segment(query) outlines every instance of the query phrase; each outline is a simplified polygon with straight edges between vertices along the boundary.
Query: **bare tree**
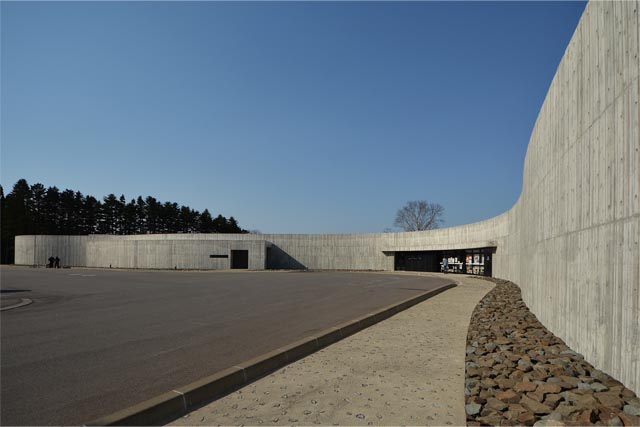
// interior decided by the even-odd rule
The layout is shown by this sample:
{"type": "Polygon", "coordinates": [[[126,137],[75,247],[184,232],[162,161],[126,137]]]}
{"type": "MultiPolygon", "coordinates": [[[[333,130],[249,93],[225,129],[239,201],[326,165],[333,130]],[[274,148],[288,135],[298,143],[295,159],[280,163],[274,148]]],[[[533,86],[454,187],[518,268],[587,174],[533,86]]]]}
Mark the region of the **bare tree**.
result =
{"type": "Polygon", "coordinates": [[[394,225],[406,231],[420,231],[438,228],[443,221],[442,217],[444,212],[444,207],[436,203],[431,203],[425,200],[419,201],[409,201],[403,208],[398,210],[395,219],[394,225]]]}

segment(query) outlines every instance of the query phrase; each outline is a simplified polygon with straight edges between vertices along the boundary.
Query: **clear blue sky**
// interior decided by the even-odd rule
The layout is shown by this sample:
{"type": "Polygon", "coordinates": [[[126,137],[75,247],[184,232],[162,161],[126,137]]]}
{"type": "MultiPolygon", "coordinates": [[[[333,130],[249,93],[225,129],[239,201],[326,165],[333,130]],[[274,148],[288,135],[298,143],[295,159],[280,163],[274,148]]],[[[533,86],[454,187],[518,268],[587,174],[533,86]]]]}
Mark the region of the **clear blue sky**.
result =
{"type": "Polygon", "coordinates": [[[1,182],[7,193],[19,178],[102,197],[111,192],[129,198],[146,195],[237,218],[241,226],[266,232],[378,232],[392,226],[396,210],[409,200],[427,199],[444,205],[446,227],[485,219],[509,210],[520,194],[525,151],[534,123],[556,69],[584,8],[584,2],[482,3],[214,3],[121,3],[1,3],[1,182]]]}

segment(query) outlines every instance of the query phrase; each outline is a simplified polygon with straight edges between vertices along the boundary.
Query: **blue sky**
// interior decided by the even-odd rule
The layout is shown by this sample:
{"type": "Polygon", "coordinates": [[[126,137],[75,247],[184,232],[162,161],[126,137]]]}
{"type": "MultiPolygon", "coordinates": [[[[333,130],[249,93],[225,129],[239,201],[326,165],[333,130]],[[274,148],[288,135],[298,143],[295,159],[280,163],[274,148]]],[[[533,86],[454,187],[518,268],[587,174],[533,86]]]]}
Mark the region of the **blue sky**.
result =
{"type": "Polygon", "coordinates": [[[534,123],[556,69],[584,9],[584,2],[478,3],[409,2],[405,3],[215,3],[123,2],[1,3],[1,181],[6,193],[19,178],[102,197],[111,192],[131,198],[143,194],[236,218],[244,228],[283,233],[378,232],[392,226],[396,210],[409,200],[427,199],[444,205],[446,227],[487,219],[508,210],[520,195],[525,151],[534,123]]]}

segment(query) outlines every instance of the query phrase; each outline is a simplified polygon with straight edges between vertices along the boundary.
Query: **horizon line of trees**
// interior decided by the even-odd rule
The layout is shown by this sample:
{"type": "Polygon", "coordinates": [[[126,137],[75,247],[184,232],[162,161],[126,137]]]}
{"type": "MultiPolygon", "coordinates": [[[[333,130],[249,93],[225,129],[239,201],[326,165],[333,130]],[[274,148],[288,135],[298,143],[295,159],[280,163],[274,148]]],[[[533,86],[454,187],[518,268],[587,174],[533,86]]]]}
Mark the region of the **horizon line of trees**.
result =
{"type": "Polygon", "coordinates": [[[14,185],[11,192],[5,196],[0,184],[1,255],[2,263],[13,263],[15,236],[28,234],[69,235],[108,234],[116,235],[174,233],[249,233],[241,228],[233,215],[228,218],[220,215],[214,218],[208,209],[200,211],[172,202],[162,202],[151,196],[127,200],[123,194],[119,197],[112,193],[99,200],[93,196],[69,189],[61,191],[55,186],[46,187],[40,183],[29,185],[25,179],[20,179],[14,185]]]}

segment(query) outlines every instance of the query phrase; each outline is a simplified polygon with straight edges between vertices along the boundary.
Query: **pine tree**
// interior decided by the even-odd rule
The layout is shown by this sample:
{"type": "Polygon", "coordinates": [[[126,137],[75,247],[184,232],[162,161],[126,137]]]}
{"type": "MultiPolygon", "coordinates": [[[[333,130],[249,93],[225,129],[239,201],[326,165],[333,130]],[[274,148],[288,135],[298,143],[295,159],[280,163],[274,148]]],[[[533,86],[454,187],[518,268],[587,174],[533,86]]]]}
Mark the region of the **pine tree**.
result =
{"type": "Polygon", "coordinates": [[[147,208],[145,203],[141,196],[138,196],[136,203],[136,232],[140,234],[145,234],[148,232],[147,225],[146,210],[147,208]]]}
{"type": "Polygon", "coordinates": [[[205,209],[200,216],[200,225],[199,232],[202,233],[210,233],[214,232],[214,222],[210,213],[207,209],[205,209]]]}

